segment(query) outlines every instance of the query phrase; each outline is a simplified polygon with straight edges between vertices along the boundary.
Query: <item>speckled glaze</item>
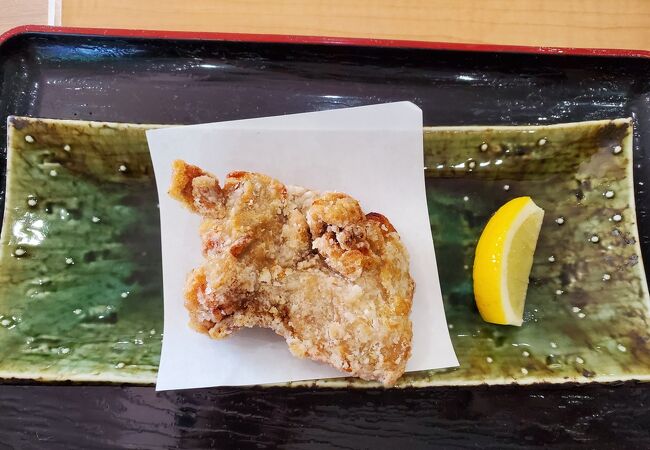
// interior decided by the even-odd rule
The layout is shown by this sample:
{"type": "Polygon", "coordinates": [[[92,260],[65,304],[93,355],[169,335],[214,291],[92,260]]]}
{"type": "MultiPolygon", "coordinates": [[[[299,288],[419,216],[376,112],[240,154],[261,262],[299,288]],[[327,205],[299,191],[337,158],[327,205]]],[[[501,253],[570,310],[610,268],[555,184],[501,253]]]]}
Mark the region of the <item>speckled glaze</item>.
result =
{"type": "Polygon", "coordinates": [[[9,154],[7,175],[8,183],[0,251],[0,373],[4,377],[90,381],[133,382],[154,382],[158,366],[162,331],[162,283],[157,196],[144,131],[150,127],[66,121],[31,120],[11,118],[8,125],[9,154]]]}
{"type": "MultiPolygon", "coordinates": [[[[399,386],[413,386],[647,379],[650,374],[650,350],[648,346],[648,296],[637,236],[631,169],[632,124],[628,119],[542,127],[462,127],[426,128],[424,134],[427,196],[450,332],[461,364],[457,369],[406,374],[399,386]],[[490,215],[504,202],[519,195],[530,195],[546,212],[531,279],[523,328],[484,324],[475,308],[471,288],[471,268],[475,243],[490,215]]],[[[155,185],[144,133],[150,126],[90,122],[10,118],[9,125],[8,189],[0,250],[0,375],[6,378],[151,383],[155,381],[162,331],[162,300],[159,222],[155,185]]],[[[371,386],[355,379],[317,381],[324,386],[371,386]]]]}
{"type": "MultiPolygon", "coordinates": [[[[402,378],[400,386],[420,386],[465,384],[550,383],[650,379],[650,360],[649,297],[638,239],[632,175],[632,122],[626,119],[620,119],[541,127],[472,127],[426,128],[424,135],[426,185],[430,218],[447,318],[460,367],[448,370],[411,373],[402,378]],[[522,327],[499,326],[482,322],[474,303],[471,274],[475,246],[488,219],[504,202],[522,195],[530,195],[546,212],[535,256],[522,327]]],[[[341,386],[343,382],[331,379],[318,384],[341,386]]]]}

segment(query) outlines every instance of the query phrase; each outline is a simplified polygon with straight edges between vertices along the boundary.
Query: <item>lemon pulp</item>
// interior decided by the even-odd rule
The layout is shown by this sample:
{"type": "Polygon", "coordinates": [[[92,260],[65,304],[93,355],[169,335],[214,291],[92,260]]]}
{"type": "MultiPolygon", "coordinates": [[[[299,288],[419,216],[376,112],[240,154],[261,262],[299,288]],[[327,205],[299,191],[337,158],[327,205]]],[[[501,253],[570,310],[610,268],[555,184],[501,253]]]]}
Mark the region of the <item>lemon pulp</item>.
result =
{"type": "Polygon", "coordinates": [[[532,266],[534,253],[545,212],[535,204],[530,197],[518,197],[504,204],[491,218],[482,233],[476,248],[473,272],[474,293],[477,306],[482,318],[487,322],[520,326],[523,320],[523,313],[529,278],[532,266]]]}

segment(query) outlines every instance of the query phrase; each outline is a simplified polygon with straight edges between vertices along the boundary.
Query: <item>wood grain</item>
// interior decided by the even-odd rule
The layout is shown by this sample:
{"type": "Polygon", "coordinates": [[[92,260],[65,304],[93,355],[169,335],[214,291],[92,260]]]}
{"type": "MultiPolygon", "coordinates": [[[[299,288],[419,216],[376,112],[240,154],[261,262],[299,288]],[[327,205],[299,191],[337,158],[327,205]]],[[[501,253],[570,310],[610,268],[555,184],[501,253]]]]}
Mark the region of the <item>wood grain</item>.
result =
{"type": "Polygon", "coordinates": [[[47,24],[48,20],[48,0],[0,0],[0,33],[17,26],[27,24],[47,24]]]}
{"type": "Polygon", "coordinates": [[[157,0],[113,0],[109,2],[98,0],[62,0],[61,24],[70,26],[181,30],[386,38],[396,39],[545,46],[620,48],[650,49],[650,0],[629,0],[623,3],[600,0],[549,0],[542,2],[535,0],[464,0],[460,1],[438,0],[380,0],[351,2],[347,0],[232,0],[228,1],[196,0],[181,2],[161,2],[157,0]]]}

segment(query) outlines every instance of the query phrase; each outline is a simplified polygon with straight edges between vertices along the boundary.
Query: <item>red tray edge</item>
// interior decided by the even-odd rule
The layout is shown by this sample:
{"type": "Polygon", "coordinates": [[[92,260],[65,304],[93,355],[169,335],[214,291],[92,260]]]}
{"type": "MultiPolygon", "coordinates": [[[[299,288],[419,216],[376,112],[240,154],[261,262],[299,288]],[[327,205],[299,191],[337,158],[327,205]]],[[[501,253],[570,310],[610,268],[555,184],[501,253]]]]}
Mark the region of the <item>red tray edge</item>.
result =
{"type": "Polygon", "coordinates": [[[645,58],[650,58],[650,50],[609,49],[603,48],[575,48],[480,44],[437,42],[384,39],[315,36],[234,33],[149,30],[67,27],[43,25],[22,25],[8,30],[0,35],[0,46],[11,38],[24,33],[50,33],[149,38],[199,40],[212,40],[250,42],[313,44],[367,46],[372,47],[413,48],[420,49],[465,51],[519,53],[564,55],[636,57],[645,58]]]}

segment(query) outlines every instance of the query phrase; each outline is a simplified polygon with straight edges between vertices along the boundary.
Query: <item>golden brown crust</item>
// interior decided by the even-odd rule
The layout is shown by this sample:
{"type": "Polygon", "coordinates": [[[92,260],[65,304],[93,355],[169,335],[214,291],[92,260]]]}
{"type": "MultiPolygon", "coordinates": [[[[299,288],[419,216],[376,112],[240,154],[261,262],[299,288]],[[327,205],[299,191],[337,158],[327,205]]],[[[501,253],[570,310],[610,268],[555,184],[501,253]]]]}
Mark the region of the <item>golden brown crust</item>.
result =
{"type": "Polygon", "coordinates": [[[369,220],[373,220],[379,222],[380,226],[381,225],[387,226],[386,227],[389,232],[395,232],[396,230],[386,217],[381,214],[373,212],[366,214],[366,218],[369,220]]]}
{"type": "Polygon", "coordinates": [[[221,214],[220,206],[223,202],[223,194],[216,178],[211,174],[194,165],[190,165],[181,160],[176,160],[173,164],[173,174],[172,183],[168,192],[170,196],[181,202],[190,210],[204,215],[208,215],[221,214]]]}
{"type": "Polygon", "coordinates": [[[411,349],[412,328],[409,317],[414,287],[409,271],[407,252],[387,218],[377,213],[364,214],[356,200],[342,193],[319,193],[296,187],[288,187],[265,175],[246,172],[233,172],[228,175],[222,188],[215,177],[195,166],[177,160],[169,194],[204,217],[200,230],[206,262],[188,276],[185,302],[192,328],[220,339],[243,327],[268,327],[285,338],[293,355],[328,363],[338,369],[367,380],[377,380],[388,386],[393,385],[404,371],[411,349]]]}

